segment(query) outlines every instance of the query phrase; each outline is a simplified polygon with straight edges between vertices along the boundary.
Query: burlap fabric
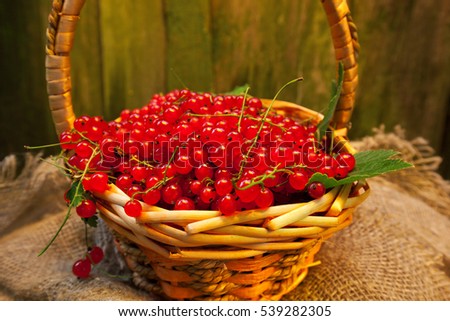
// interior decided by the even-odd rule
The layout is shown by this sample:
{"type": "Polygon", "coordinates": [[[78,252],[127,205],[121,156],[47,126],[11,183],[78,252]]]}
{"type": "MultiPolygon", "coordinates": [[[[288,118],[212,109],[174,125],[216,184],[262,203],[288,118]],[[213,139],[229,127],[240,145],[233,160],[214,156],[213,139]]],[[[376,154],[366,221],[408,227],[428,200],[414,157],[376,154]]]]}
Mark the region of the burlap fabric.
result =
{"type": "MultiPolygon", "coordinates": [[[[335,235],[326,242],[316,257],[323,263],[311,269],[306,279],[292,292],[282,299],[291,300],[450,300],[450,184],[435,173],[440,161],[422,138],[406,142],[400,129],[393,133],[385,133],[381,127],[374,135],[352,144],[359,149],[391,148],[401,151],[404,158],[414,163],[416,168],[370,180],[372,195],[356,211],[353,225],[335,235]]],[[[9,156],[2,161],[0,171],[0,300],[156,300],[161,299],[138,290],[133,284],[132,276],[112,245],[110,232],[103,225],[91,231],[88,236],[107,249],[107,258],[94,270],[92,278],[80,281],[71,274],[71,264],[83,255],[85,231],[77,216],[73,215],[52,247],[41,257],[36,256],[57,230],[65,214],[63,194],[69,183],[55,167],[39,160],[37,156],[28,155],[23,157],[9,156]]]]}

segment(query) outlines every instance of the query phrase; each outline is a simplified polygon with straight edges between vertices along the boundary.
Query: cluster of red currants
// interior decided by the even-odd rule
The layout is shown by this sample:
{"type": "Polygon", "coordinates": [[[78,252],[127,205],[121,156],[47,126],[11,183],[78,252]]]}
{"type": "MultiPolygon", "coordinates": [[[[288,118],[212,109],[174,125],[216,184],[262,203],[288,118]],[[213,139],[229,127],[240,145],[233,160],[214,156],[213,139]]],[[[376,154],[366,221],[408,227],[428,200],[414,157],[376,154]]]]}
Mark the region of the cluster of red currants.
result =
{"type": "MultiPolygon", "coordinates": [[[[187,90],[174,90],[164,95],[160,94],[154,96],[147,105],[139,109],[122,111],[118,120],[107,122],[100,117],[81,116],[75,120],[73,129],[60,134],[61,148],[74,151],[65,164],[72,175],[82,173],[82,184],[85,192],[103,193],[111,182],[132,198],[124,207],[127,214],[134,217],[139,216],[142,210],[141,202],[173,210],[218,210],[224,215],[230,215],[243,210],[262,208],[320,197],[326,192],[322,182],[310,182],[310,178],[316,171],[337,179],[346,177],[356,164],[352,154],[335,150],[316,139],[316,126],[307,121],[286,116],[263,105],[260,99],[243,95],[213,95],[209,93],[197,93],[187,90]]],[[[95,203],[87,197],[77,208],[77,212],[83,219],[95,215],[95,203]]]]}
{"type": "MultiPolygon", "coordinates": [[[[316,134],[317,127],[307,120],[296,119],[278,112],[263,104],[260,99],[243,95],[213,95],[209,93],[197,93],[187,90],[175,90],[165,94],[155,95],[145,107],[132,110],[123,110],[117,120],[107,122],[100,116],[81,116],[74,121],[74,128],[60,134],[60,146],[66,151],[65,166],[70,176],[82,186],[81,198],[76,205],[76,212],[85,222],[96,215],[96,204],[90,193],[104,193],[112,183],[131,197],[123,208],[130,217],[140,217],[143,203],[173,210],[217,210],[226,216],[252,209],[264,209],[274,205],[285,204],[320,198],[327,191],[321,182],[311,180],[312,175],[318,172],[337,179],[345,178],[355,165],[355,159],[351,153],[338,151],[336,147],[318,140],[316,134]]],[[[92,266],[103,259],[103,250],[96,246],[89,249],[85,258],[77,261],[73,266],[73,273],[80,278],[88,278],[92,266]]],[[[65,197],[69,205],[73,199],[69,190],[65,197]]]]}
{"type": "Polygon", "coordinates": [[[77,260],[72,267],[72,273],[76,276],[83,279],[89,277],[93,266],[99,263],[103,260],[104,256],[104,252],[101,248],[97,246],[93,246],[92,248],[89,248],[85,258],[77,260]]]}

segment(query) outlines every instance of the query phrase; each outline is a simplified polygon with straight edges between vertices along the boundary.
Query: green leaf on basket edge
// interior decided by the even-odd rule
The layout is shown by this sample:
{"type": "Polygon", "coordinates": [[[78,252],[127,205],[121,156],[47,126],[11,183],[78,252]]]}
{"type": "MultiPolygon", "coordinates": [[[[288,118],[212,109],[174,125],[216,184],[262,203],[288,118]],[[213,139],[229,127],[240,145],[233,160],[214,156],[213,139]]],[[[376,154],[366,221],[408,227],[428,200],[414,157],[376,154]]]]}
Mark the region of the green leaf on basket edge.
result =
{"type": "Polygon", "coordinates": [[[413,165],[400,159],[394,157],[399,155],[398,151],[390,150],[370,150],[356,153],[354,155],[356,162],[355,168],[351,171],[347,177],[339,180],[332,178],[330,178],[326,175],[319,173],[313,174],[309,180],[309,182],[317,181],[323,183],[326,188],[331,188],[336,186],[343,185],[357,181],[373,177],[390,172],[401,170],[412,167],[413,165]]]}
{"type": "Polygon", "coordinates": [[[66,195],[68,200],[69,200],[72,205],[72,207],[76,207],[80,204],[83,199],[83,195],[84,191],[83,186],[81,183],[81,180],[80,180],[72,183],[72,184],[66,195]]]}
{"type": "Polygon", "coordinates": [[[335,111],[335,109],[339,100],[342,88],[344,76],[344,67],[342,62],[340,62],[338,68],[338,79],[337,83],[332,82],[332,91],[331,98],[323,118],[321,122],[317,126],[317,130],[318,140],[320,141],[325,134],[325,133],[328,128],[335,111]]]}

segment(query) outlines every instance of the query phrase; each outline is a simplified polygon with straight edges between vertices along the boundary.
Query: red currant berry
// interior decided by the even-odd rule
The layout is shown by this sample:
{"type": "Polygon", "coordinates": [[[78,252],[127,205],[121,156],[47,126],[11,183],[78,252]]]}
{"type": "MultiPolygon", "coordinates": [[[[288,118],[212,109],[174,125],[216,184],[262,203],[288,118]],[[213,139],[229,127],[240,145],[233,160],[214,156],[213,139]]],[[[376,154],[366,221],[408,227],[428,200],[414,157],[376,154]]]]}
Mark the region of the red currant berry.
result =
{"type": "Polygon", "coordinates": [[[335,175],[335,169],[330,165],[325,165],[321,167],[320,166],[319,172],[323,174],[328,176],[329,177],[334,177],[335,175]]]}
{"type": "Polygon", "coordinates": [[[321,197],[325,194],[325,188],[322,182],[313,182],[312,183],[308,185],[307,191],[309,196],[315,199],[317,199],[321,197]]]}
{"type": "Polygon", "coordinates": [[[139,165],[138,165],[131,167],[130,173],[135,181],[139,182],[147,178],[147,176],[149,172],[147,167],[139,165]]]}
{"type": "Polygon", "coordinates": [[[102,249],[103,248],[97,247],[99,246],[94,246],[89,250],[87,255],[87,259],[89,259],[91,263],[95,265],[102,261],[104,257],[104,253],[102,249]]]}
{"type": "Polygon", "coordinates": [[[335,169],[335,173],[334,177],[337,179],[341,179],[347,177],[348,175],[348,168],[346,167],[341,166],[337,166],[335,169]]]}
{"type": "Polygon", "coordinates": [[[354,157],[351,153],[345,152],[338,154],[338,157],[337,155],[336,160],[339,165],[339,166],[346,167],[348,170],[348,172],[352,171],[354,169],[356,162],[354,157]]]}
{"type": "Polygon", "coordinates": [[[75,119],[73,124],[75,129],[80,132],[84,132],[87,130],[88,124],[90,117],[88,116],[83,115],[75,119]]]}
{"type": "Polygon", "coordinates": [[[201,164],[199,167],[195,168],[195,174],[196,178],[200,181],[202,181],[207,178],[212,178],[214,174],[214,170],[213,169],[210,165],[206,164],[201,164]]]}
{"type": "Polygon", "coordinates": [[[226,216],[230,216],[236,212],[237,203],[235,199],[232,195],[228,194],[219,199],[218,208],[221,213],[226,216]]]}
{"type": "Polygon", "coordinates": [[[309,179],[307,175],[306,175],[301,171],[296,171],[290,175],[289,176],[289,183],[291,187],[298,191],[304,190],[309,179]]]}
{"type": "Polygon", "coordinates": [[[177,174],[177,170],[174,164],[164,164],[162,165],[158,165],[155,169],[155,174],[159,179],[163,179],[165,177],[173,177],[177,174]]]}
{"type": "Polygon", "coordinates": [[[194,210],[195,208],[195,204],[193,200],[189,198],[185,197],[181,197],[176,201],[174,206],[174,210],[194,210]]]}
{"type": "Polygon", "coordinates": [[[86,137],[92,141],[96,142],[101,140],[103,136],[103,131],[99,126],[93,125],[95,126],[88,127],[87,130],[86,137]]]}
{"type": "Polygon", "coordinates": [[[177,172],[178,173],[182,175],[186,175],[190,173],[193,168],[192,163],[189,156],[180,154],[174,161],[174,166],[177,172]]]}
{"type": "Polygon", "coordinates": [[[181,187],[177,184],[176,183],[172,183],[167,185],[162,188],[162,195],[163,201],[167,203],[168,204],[175,204],[176,200],[180,198],[182,195],[182,191],[181,187]]]}
{"type": "Polygon", "coordinates": [[[91,262],[87,259],[80,259],[73,264],[72,269],[73,274],[79,278],[84,279],[88,277],[89,277],[91,270],[91,262]]]}
{"type": "Polygon", "coordinates": [[[250,187],[248,187],[251,183],[251,179],[244,179],[239,181],[237,185],[236,194],[240,199],[242,202],[247,203],[253,202],[255,200],[259,193],[261,188],[259,185],[254,185],[250,187]]]}
{"type": "Polygon", "coordinates": [[[123,191],[126,191],[132,186],[133,180],[130,174],[122,174],[118,176],[116,180],[116,186],[123,191]]]}
{"type": "Polygon", "coordinates": [[[249,107],[253,107],[259,109],[262,107],[262,103],[260,99],[255,97],[254,97],[250,99],[249,99],[247,103],[247,104],[249,107]]]}
{"type": "Polygon", "coordinates": [[[142,199],[146,204],[150,205],[154,205],[158,203],[160,201],[161,197],[161,191],[158,189],[152,189],[154,190],[149,190],[142,195],[142,199]]]}
{"type": "Polygon", "coordinates": [[[190,188],[191,192],[195,195],[199,195],[201,191],[205,186],[201,181],[197,180],[194,180],[190,182],[190,188]]]}
{"type": "Polygon", "coordinates": [[[231,193],[233,189],[233,186],[231,180],[227,178],[222,178],[220,179],[215,181],[214,186],[216,191],[219,196],[224,196],[227,194],[231,193]]]}
{"type": "Polygon", "coordinates": [[[70,150],[75,148],[76,146],[74,138],[72,133],[67,132],[63,132],[60,136],[60,140],[59,138],[61,148],[64,149],[70,150]]]}
{"type": "Polygon", "coordinates": [[[230,179],[232,178],[232,175],[229,170],[225,169],[217,169],[214,175],[215,179],[218,180],[223,179],[221,178],[230,179]]]}
{"type": "Polygon", "coordinates": [[[96,214],[96,207],[93,201],[91,200],[84,200],[76,207],[76,211],[78,215],[82,218],[89,218],[96,214]]]}
{"type": "Polygon", "coordinates": [[[104,193],[108,188],[108,175],[103,172],[99,172],[92,175],[89,181],[89,187],[92,192],[100,193],[104,193]]]}
{"type": "Polygon", "coordinates": [[[141,184],[133,184],[126,192],[126,193],[128,196],[137,200],[141,200],[142,198],[142,193],[144,189],[143,188],[141,184]]]}
{"type": "Polygon", "coordinates": [[[75,148],[75,152],[79,157],[84,158],[88,158],[92,155],[93,151],[93,149],[89,143],[85,141],[82,141],[78,143],[75,148]]]}
{"type": "Polygon", "coordinates": [[[130,200],[125,204],[124,209],[126,214],[131,217],[139,217],[141,214],[142,210],[142,206],[138,200],[130,200]]]}
{"type": "Polygon", "coordinates": [[[217,194],[213,187],[209,187],[211,186],[206,186],[201,190],[200,195],[199,193],[200,198],[203,202],[208,204],[213,202],[216,198],[217,194]]]}
{"type": "Polygon", "coordinates": [[[269,188],[263,188],[255,200],[255,204],[260,208],[267,208],[273,205],[274,201],[274,196],[272,192],[269,188]]]}

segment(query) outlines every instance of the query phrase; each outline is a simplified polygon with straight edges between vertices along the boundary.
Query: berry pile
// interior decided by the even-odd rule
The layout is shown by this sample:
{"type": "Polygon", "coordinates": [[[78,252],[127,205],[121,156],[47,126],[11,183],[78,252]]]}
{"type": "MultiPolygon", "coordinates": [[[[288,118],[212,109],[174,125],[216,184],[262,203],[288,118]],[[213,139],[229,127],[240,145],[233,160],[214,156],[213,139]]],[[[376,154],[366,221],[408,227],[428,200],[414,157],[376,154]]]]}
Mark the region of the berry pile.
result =
{"type": "MultiPolygon", "coordinates": [[[[123,110],[117,120],[107,122],[99,116],[81,116],[75,120],[73,129],[62,133],[59,141],[63,149],[73,151],[66,161],[66,166],[72,177],[80,177],[85,192],[101,193],[108,189],[108,184],[113,183],[132,198],[124,207],[129,216],[138,217],[142,210],[142,202],[172,210],[218,210],[224,215],[232,215],[240,211],[319,198],[326,192],[322,183],[309,181],[313,173],[319,172],[338,179],[346,177],[356,164],[352,154],[339,151],[316,138],[316,126],[306,121],[285,116],[263,105],[260,99],[243,95],[213,95],[209,93],[197,93],[187,90],[175,90],[164,95],[154,95],[147,105],[139,109],[123,110]]],[[[94,215],[96,210],[93,200],[87,197],[75,209],[81,218],[88,218],[94,215]]]]}
{"type": "MultiPolygon", "coordinates": [[[[102,193],[109,189],[109,184],[114,184],[131,198],[123,207],[127,215],[138,218],[141,214],[143,203],[171,210],[218,210],[224,215],[238,215],[242,211],[252,209],[264,209],[274,205],[302,202],[322,197],[327,191],[321,182],[311,180],[312,175],[318,172],[337,179],[345,178],[355,165],[355,159],[351,153],[340,151],[325,139],[319,141],[316,134],[317,128],[307,120],[294,119],[263,105],[260,99],[243,95],[213,95],[209,93],[197,93],[187,90],[175,90],[164,95],[160,94],[154,96],[147,105],[139,109],[121,111],[119,119],[107,122],[101,117],[81,116],[74,121],[74,128],[60,134],[60,146],[66,151],[65,164],[68,173],[75,182],[66,194],[66,200],[69,205],[81,194],[76,204],[76,212],[87,224],[95,226],[90,220],[96,219],[96,205],[91,193],[102,193]]],[[[90,275],[92,266],[103,259],[103,251],[96,246],[88,249],[86,258],[77,261],[73,266],[73,274],[84,279],[90,275]]]]}

